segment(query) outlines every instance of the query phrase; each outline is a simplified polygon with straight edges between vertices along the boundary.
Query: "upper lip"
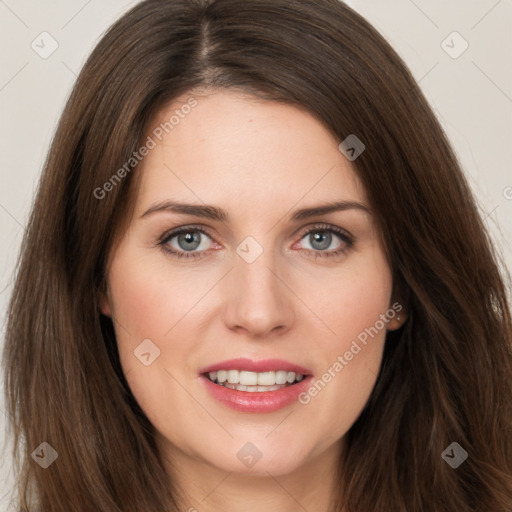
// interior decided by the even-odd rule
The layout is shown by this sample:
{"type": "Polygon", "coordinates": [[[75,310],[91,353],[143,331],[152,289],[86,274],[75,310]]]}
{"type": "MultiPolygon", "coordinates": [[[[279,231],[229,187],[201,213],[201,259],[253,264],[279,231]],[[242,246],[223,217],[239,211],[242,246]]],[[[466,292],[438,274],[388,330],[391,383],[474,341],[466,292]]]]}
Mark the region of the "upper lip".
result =
{"type": "Polygon", "coordinates": [[[237,370],[254,372],[258,373],[283,370],[300,374],[305,375],[311,374],[311,371],[301,366],[282,359],[268,359],[255,361],[247,358],[238,358],[215,363],[204,368],[199,372],[202,374],[220,370],[237,370]]]}

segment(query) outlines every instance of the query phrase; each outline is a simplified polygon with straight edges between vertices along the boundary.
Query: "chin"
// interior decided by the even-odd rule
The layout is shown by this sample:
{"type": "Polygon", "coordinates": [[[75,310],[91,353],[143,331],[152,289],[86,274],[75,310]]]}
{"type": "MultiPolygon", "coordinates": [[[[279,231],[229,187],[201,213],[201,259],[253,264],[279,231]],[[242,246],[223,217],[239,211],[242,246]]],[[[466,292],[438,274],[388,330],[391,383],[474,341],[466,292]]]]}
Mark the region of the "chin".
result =
{"type": "Polygon", "coordinates": [[[208,463],[224,471],[247,475],[267,477],[269,473],[274,476],[290,474],[308,462],[305,453],[300,453],[297,449],[298,444],[289,439],[290,443],[289,447],[278,437],[274,440],[265,439],[265,434],[260,437],[256,436],[244,436],[242,440],[237,439],[231,440],[228,446],[218,453],[208,453],[208,463]]]}
{"type": "Polygon", "coordinates": [[[306,464],[306,460],[289,460],[286,455],[279,453],[266,458],[264,454],[252,467],[246,466],[237,459],[228,458],[223,465],[217,461],[216,466],[220,470],[253,477],[268,477],[270,473],[274,477],[290,474],[299,469],[302,465],[306,464]]]}

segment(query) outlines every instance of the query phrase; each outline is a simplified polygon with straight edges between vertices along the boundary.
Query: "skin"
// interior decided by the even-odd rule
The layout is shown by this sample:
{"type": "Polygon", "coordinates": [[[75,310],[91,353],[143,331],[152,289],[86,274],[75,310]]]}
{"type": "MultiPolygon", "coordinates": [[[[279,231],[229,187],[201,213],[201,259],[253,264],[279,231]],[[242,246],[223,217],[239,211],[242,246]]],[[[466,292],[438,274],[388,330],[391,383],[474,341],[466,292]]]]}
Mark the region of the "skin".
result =
{"type": "MultiPolygon", "coordinates": [[[[276,412],[259,414],[237,412],[212,399],[199,376],[201,367],[238,356],[253,359],[281,358],[306,367],[318,379],[346,352],[358,335],[377,321],[393,304],[391,273],[372,214],[362,209],[347,209],[291,223],[288,218],[294,210],[335,201],[352,201],[369,206],[362,186],[349,162],[338,149],[339,141],[316,118],[296,107],[260,100],[234,92],[212,90],[185,94],[159,113],[150,126],[154,129],[192,96],[199,102],[145,158],[135,172],[142,172],[133,218],[111,255],[107,270],[107,295],[102,298],[102,312],[114,319],[122,366],[133,394],[156,429],[158,445],[172,477],[187,496],[184,510],[240,512],[259,511],[296,512],[298,504],[306,510],[329,512],[338,461],[344,448],[344,436],[364,407],[375,384],[382,358],[386,330],[397,329],[406,318],[405,311],[388,322],[306,406],[297,402],[276,412]],[[194,251],[203,257],[179,259],[165,252],[159,242],[163,234],[176,227],[192,225],[202,227],[208,234],[194,232],[202,243],[194,251]],[[228,211],[230,219],[226,222],[163,211],[142,216],[152,205],[169,199],[186,203],[215,205],[228,211]],[[160,349],[160,356],[147,367],[134,356],[134,350],[148,337],[160,349]],[[250,235],[263,247],[263,253],[250,264],[235,252],[238,245],[250,235]],[[354,240],[352,247],[334,233],[327,249],[321,249],[313,234],[324,233],[327,226],[346,230],[354,240]],[[236,454],[247,442],[254,443],[263,456],[251,469],[243,466],[236,454]],[[313,257],[342,248],[340,255],[313,257]]],[[[166,245],[185,254],[190,246],[174,237],[166,245]]]]}

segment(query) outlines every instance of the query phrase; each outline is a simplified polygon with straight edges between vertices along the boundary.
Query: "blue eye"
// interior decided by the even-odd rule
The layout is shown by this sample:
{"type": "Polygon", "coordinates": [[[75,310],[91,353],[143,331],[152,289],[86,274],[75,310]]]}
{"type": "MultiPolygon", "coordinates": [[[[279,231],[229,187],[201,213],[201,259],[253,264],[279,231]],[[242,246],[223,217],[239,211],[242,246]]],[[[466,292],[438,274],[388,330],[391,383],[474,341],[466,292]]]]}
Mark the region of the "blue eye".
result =
{"type": "MultiPolygon", "coordinates": [[[[305,252],[308,257],[333,257],[341,254],[352,248],[354,242],[351,236],[345,231],[337,227],[326,225],[317,225],[301,234],[300,240],[306,239],[310,245],[310,248],[302,249],[301,252],[305,252]],[[327,250],[336,238],[339,240],[338,247],[333,250],[327,250]]],[[[166,253],[177,258],[197,258],[206,256],[209,247],[205,246],[204,238],[212,240],[212,238],[204,229],[194,226],[183,226],[164,234],[160,239],[159,244],[166,253]]]]}
{"type": "Polygon", "coordinates": [[[189,226],[185,226],[176,229],[169,233],[167,233],[159,243],[166,252],[176,257],[194,258],[201,257],[204,253],[205,248],[200,246],[203,244],[201,238],[205,236],[211,238],[204,230],[197,227],[189,226]],[[170,243],[175,239],[176,239],[177,248],[170,243]],[[190,252],[195,250],[201,247],[201,252],[190,252]]]}
{"type": "Polygon", "coordinates": [[[313,252],[309,248],[307,251],[309,256],[314,258],[321,257],[328,257],[337,256],[343,253],[353,247],[353,240],[351,236],[342,229],[324,225],[325,226],[315,226],[302,234],[301,240],[306,240],[309,244],[313,252]],[[333,250],[327,250],[336,238],[339,240],[338,247],[333,250]]]}

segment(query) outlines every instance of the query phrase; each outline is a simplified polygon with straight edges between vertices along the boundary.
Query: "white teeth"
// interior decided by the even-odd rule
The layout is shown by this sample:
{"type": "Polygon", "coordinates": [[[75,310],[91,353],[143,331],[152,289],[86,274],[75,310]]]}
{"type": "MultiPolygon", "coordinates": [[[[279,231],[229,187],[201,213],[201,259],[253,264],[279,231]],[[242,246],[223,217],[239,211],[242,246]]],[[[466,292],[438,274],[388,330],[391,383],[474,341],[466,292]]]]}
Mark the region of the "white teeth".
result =
{"type": "Polygon", "coordinates": [[[253,385],[257,385],[258,383],[258,374],[254,372],[244,371],[240,371],[239,378],[239,380],[240,384],[248,386],[253,385]]]}
{"type": "Polygon", "coordinates": [[[240,385],[236,384],[225,383],[224,386],[229,388],[231,389],[235,389],[241,391],[245,391],[247,390],[247,386],[240,385]]]}
{"type": "Polygon", "coordinates": [[[239,371],[237,370],[228,370],[227,373],[227,379],[228,383],[235,384],[239,384],[239,371]]]}
{"type": "Polygon", "coordinates": [[[303,374],[281,370],[256,373],[256,372],[233,370],[220,370],[209,372],[208,376],[211,381],[219,384],[223,384],[231,388],[235,385],[246,388],[241,390],[252,392],[261,390],[257,388],[263,386],[262,391],[269,391],[268,387],[278,386],[281,387],[295,382],[299,382],[304,378],[303,374]]]}
{"type": "Polygon", "coordinates": [[[288,372],[284,371],[277,371],[276,374],[275,380],[276,384],[284,384],[287,382],[287,378],[288,372]]]}
{"type": "Polygon", "coordinates": [[[269,372],[257,373],[258,379],[258,385],[265,386],[267,386],[276,385],[275,374],[274,370],[269,372]]]}
{"type": "Polygon", "coordinates": [[[286,387],[287,385],[262,386],[247,386],[235,384],[231,384],[226,382],[222,386],[232,389],[240,391],[255,392],[259,392],[274,391],[286,387]]]}

